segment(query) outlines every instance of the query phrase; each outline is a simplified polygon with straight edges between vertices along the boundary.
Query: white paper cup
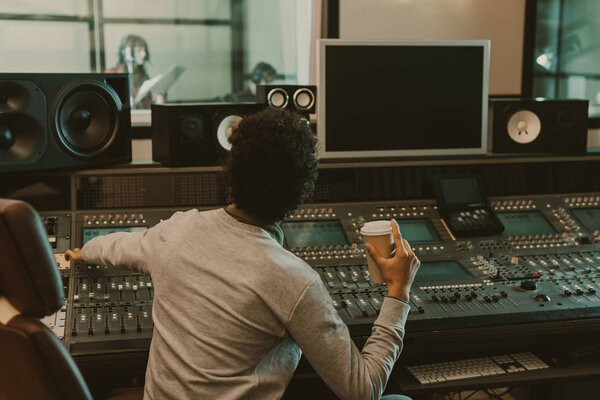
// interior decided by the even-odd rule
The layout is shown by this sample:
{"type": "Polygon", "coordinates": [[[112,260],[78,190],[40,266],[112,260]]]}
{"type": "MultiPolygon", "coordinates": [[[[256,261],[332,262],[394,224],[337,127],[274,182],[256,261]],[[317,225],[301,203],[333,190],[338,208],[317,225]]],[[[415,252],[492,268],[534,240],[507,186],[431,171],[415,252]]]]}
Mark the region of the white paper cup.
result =
{"type": "MultiPolygon", "coordinates": [[[[361,233],[365,244],[369,243],[375,248],[382,257],[391,259],[394,245],[391,223],[390,221],[383,220],[366,222],[361,229],[361,233]]],[[[370,277],[372,282],[382,284],[384,281],[379,268],[366,250],[366,253],[370,277]]]]}

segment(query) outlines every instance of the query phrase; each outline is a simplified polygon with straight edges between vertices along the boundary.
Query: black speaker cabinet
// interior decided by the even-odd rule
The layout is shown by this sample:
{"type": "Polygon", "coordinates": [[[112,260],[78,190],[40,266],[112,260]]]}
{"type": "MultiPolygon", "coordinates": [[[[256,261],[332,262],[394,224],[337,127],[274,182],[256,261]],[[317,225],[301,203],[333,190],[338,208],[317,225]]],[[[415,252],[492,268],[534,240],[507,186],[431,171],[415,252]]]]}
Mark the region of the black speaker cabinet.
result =
{"type": "Polygon", "coordinates": [[[258,85],[256,95],[257,103],[267,104],[272,107],[285,109],[303,114],[311,114],[315,113],[316,105],[316,86],[280,85],[258,85]]]}
{"type": "Polygon", "coordinates": [[[34,171],[65,168],[88,168],[92,166],[131,162],[130,108],[128,102],[128,74],[74,74],[52,73],[0,73],[0,172],[34,171]]]}
{"type": "Polygon", "coordinates": [[[523,99],[491,99],[488,118],[489,124],[489,133],[488,146],[490,151],[496,153],[518,153],[529,152],[540,153],[585,154],[587,146],[588,100],[545,100],[523,99]]]}
{"type": "Polygon", "coordinates": [[[230,146],[228,139],[232,132],[232,128],[240,122],[244,116],[257,112],[265,108],[265,104],[245,103],[207,103],[203,104],[172,104],[152,105],[152,146],[153,160],[168,166],[210,166],[219,165],[220,160],[228,153],[230,146]]]}

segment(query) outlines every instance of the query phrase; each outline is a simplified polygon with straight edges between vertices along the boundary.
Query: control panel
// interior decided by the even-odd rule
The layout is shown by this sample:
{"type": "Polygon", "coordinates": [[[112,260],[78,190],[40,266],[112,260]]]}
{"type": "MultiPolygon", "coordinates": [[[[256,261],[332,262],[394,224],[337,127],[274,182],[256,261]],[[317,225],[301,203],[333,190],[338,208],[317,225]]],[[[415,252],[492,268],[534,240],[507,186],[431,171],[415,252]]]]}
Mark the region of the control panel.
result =
{"type": "MultiPolygon", "coordinates": [[[[422,264],[411,291],[411,308],[407,328],[412,332],[513,324],[535,321],[556,321],[600,316],[600,194],[569,194],[490,199],[490,206],[504,226],[503,233],[486,236],[457,237],[440,214],[434,200],[347,204],[311,204],[300,208],[281,223],[285,238],[284,247],[305,261],[318,272],[329,291],[334,306],[355,337],[369,334],[387,291],[385,285],[374,284],[370,279],[360,229],[367,221],[396,219],[404,238],[408,240],[422,264]]],[[[72,354],[85,354],[119,350],[147,348],[152,336],[153,283],[149,276],[124,269],[78,264],[70,264],[66,321],[67,343],[72,354]]],[[[95,236],[124,231],[133,232],[145,230],[170,217],[175,210],[130,210],[79,212],[73,216],[72,247],[79,247],[95,236]]]]}
{"type": "Polygon", "coordinates": [[[41,214],[40,216],[45,230],[56,262],[56,266],[59,271],[63,285],[65,299],[62,307],[55,313],[45,317],[41,320],[60,340],[64,341],[66,336],[67,314],[69,292],[71,273],[70,268],[71,264],[64,257],[64,252],[71,247],[71,214],[67,213],[62,213],[58,214],[41,214]]]}

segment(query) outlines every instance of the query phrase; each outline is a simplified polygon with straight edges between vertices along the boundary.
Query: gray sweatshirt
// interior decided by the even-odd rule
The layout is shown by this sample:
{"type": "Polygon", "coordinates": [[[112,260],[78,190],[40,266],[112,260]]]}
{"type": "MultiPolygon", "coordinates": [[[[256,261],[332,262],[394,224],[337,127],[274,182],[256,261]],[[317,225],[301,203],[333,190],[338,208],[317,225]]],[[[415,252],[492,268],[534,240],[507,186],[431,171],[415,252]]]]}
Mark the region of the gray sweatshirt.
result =
{"type": "Polygon", "coordinates": [[[331,389],[342,399],[378,399],[384,390],[393,366],[401,351],[405,323],[409,310],[408,304],[386,297],[371,334],[361,353],[352,341],[347,328],[332,305],[332,301],[318,274],[305,262],[283,248],[264,229],[238,221],[222,209],[202,212],[195,210],[178,213],[142,233],[115,233],[91,240],[82,249],[83,259],[90,263],[125,267],[151,274],[154,287],[153,319],[155,324],[146,375],[144,400],[184,399],[276,399],[282,396],[303,352],[306,358],[331,389]]]}

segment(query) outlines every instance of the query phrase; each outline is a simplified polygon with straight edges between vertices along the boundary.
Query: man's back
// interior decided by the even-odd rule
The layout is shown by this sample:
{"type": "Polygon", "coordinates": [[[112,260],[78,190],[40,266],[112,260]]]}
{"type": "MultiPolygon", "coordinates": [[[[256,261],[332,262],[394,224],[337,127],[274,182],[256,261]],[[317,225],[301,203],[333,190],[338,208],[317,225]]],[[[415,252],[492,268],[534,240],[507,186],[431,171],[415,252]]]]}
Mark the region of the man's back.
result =
{"type": "Polygon", "coordinates": [[[276,398],[281,397],[302,353],[286,332],[285,324],[304,289],[319,277],[308,265],[284,249],[265,231],[255,226],[237,221],[222,209],[205,212],[191,211],[179,213],[155,228],[148,240],[152,256],[147,268],[153,278],[154,292],[153,315],[155,326],[147,370],[145,399],[184,398],[217,398],[221,399],[248,398],[276,398]]]}

